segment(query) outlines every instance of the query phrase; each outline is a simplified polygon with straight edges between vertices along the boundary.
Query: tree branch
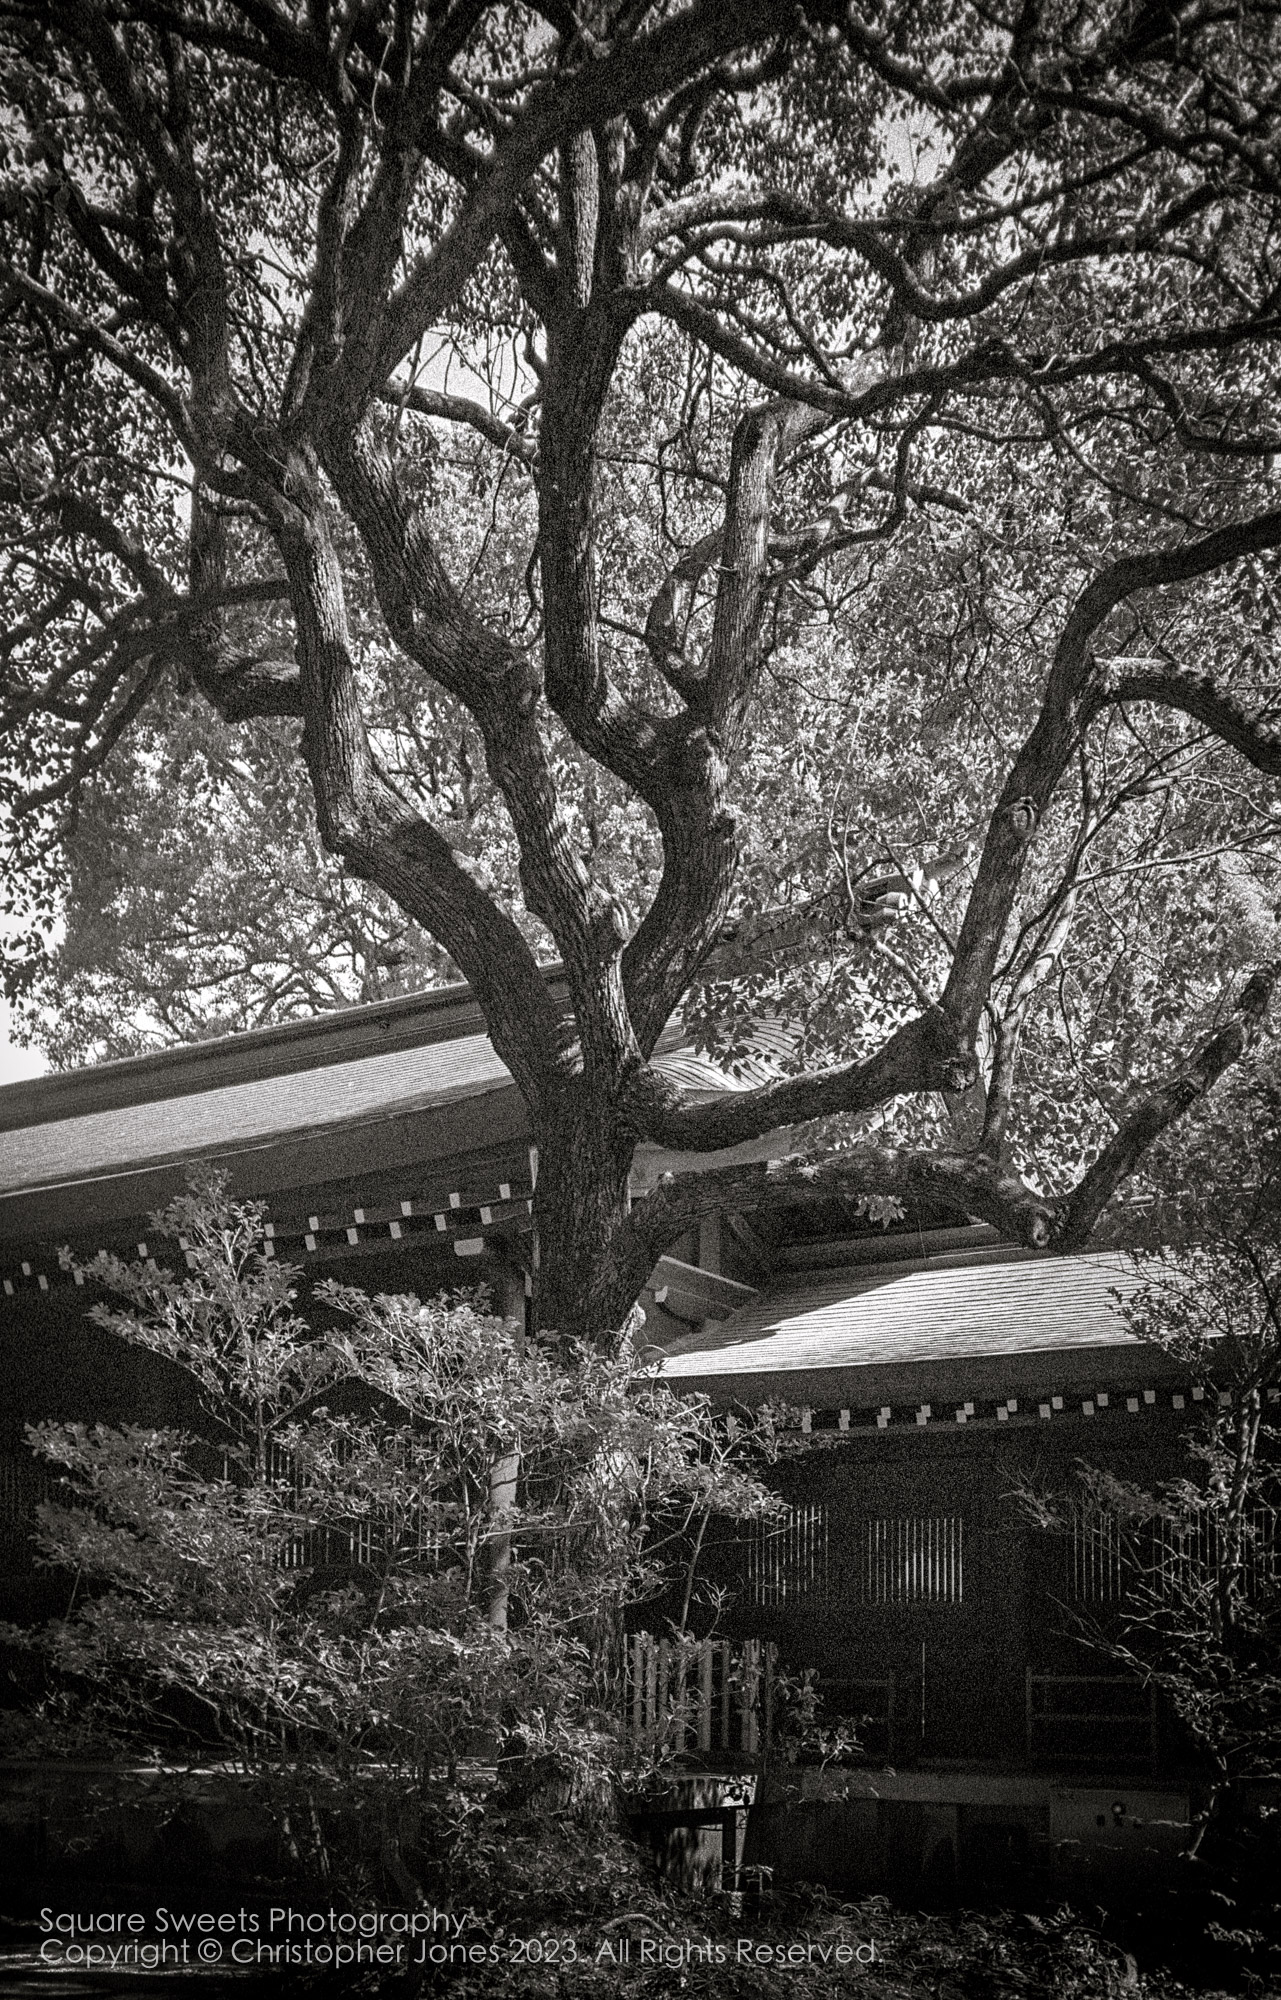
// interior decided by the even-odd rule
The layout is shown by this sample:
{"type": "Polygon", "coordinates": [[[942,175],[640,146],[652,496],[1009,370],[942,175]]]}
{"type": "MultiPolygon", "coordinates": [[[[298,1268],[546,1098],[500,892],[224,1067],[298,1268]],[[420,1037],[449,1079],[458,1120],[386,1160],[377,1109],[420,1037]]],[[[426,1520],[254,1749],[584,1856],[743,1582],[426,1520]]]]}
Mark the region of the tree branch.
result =
{"type": "Polygon", "coordinates": [[[981,1135],[981,1149],[994,1157],[1000,1157],[1016,1079],[1021,1038],[1032,999],[1059,962],[1070,931],[1076,904],[1076,892],[1074,887],[1064,896],[1059,912],[1041,945],[1030,954],[997,1023],[991,1075],[981,1135]]]}
{"type": "Polygon", "coordinates": [[[577,131],[618,117],[726,54],[778,33],[780,24],[777,0],[701,0],[611,53],[587,60],[567,81],[561,78],[535,91],[522,117],[501,141],[451,226],[430,251],[414,261],[408,276],[381,313],[381,335],[360,396],[375,382],[385,381],[419,337],[458,298],[534,171],[553,149],[577,131]]]}
{"type": "Polygon", "coordinates": [[[655,1261],[677,1237],[703,1217],[728,1210],[749,1213],[812,1201],[892,1195],[906,1206],[937,1205],[992,1224],[1009,1240],[1043,1252],[1069,1253],[1085,1246],[1104,1208],[1156,1137],[1183,1116],[1248,1048],[1260,1031],[1281,964],[1257,971],[1241,994],[1235,1020],[1215,1035],[1169,1083],[1144,1097],[1076,1188],[1067,1197],[1043,1197],[985,1151],[928,1151],[861,1143],[842,1153],[785,1159],[664,1177],[628,1217],[620,1239],[620,1286],[642,1287],[655,1261]]]}
{"type": "MultiPolygon", "coordinates": [[[[345,432],[330,443],[325,466],[368,551],[379,601],[390,632],[404,653],[466,704],[482,731],[491,776],[502,792],[520,844],[522,885],[528,907],[548,925],[566,970],[587,1061],[599,1062],[612,1089],[624,1061],[639,1061],[620,1007],[608,1008],[606,970],[621,950],[621,924],[611,899],[592,882],[560,801],[553,763],[539,724],[540,677],[535,664],[483,621],[447,576],[426,523],[406,499],[388,451],[366,424],[355,437],[345,432]]],[[[558,1032],[545,1044],[544,1059],[563,1037],[558,1032]]]]}
{"type": "Polygon", "coordinates": [[[1237,1001],[1233,1018],[1163,1084],[1146,1093],[1126,1114],[1114,1136],[1068,1198],[1060,1204],[1055,1247],[1072,1250],[1087,1241],[1104,1208],[1156,1138],[1182,1118],[1249,1049],[1261,1033],[1281,969],[1281,961],[1255,971],[1237,1001]]]}
{"type": "Polygon", "coordinates": [[[1059,640],[1038,719],[1015,760],[991,820],[941,1005],[959,1033],[972,1040],[989,993],[997,959],[1031,841],[1088,719],[1094,633],[1117,606],[1134,593],[1193,580],[1248,554],[1281,545],[1281,510],[1272,510],[1248,520],[1232,524],[1178,547],[1120,559],[1109,566],[1080,593],[1059,640]]]}
{"type": "Polygon", "coordinates": [[[631,1212],[620,1236],[620,1258],[627,1283],[642,1287],[658,1258],[675,1239],[703,1217],[728,1211],[751,1214],[810,1201],[892,1196],[907,1206],[939,1206],[992,1223],[1008,1239],[1039,1250],[1051,1247],[1057,1222],[1057,1206],[980,1153],[927,1152],[862,1142],[844,1152],[748,1164],[664,1178],[631,1212]]]}
{"type": "Polygon", "coordinates": [[[155,368],[132,353],[113,334],[6,259],[0,263],[0,275],[14,291],[79,337],[146,393],[167,416],[177,439],[194,457],[199,450],[180,394],[155,368]]]}
{"type": "Polygon", "coordinates": [[[1232,696],[1219,690],[1212,676],[1197,676],[1173,669],[1150,672],[1103,671],[1082,706],[1083,719],[1090,721],[1106,707],[1135,701],[1184,712],[1202,724],[1256,769],[1270,776],[1281,776],[1281,732],[1275,708],[1251,713],[1232,696]]]}
{"type": "Polygon", "coordinates": [[[729,751],[736,747],[760,664],[762,633],[766,603],[769,530],[777,470],[790,453],[821,430],[828,419],[799,403],[780,403],[749,412],[735,428],[713,627],[707,665],[705,702],[709,722],[729,751]]]}
{"type": "Polygon", "coordinates": [[[479,995],[497,1051],[531,1105],[540,1104],[557,1053],[565,1044],[560,1019],[530,950],[515,923],[463,869],[443,836],[398,796],[377,765],[366,731],[351,653],[340,568],[327,525],[316,465],[297,453],[286,470],[290,500],[281,503],[274,526],[288,573],[297,634],[305,721],[303,742],[322,838],[359,875],[374,882],[443,944],[479,995]]]}
{"type": "Polygon", "coordinates": [[[425,388],[415,384],[399,384],[393,380],[382,390],[380,400],[388,407],[411,410],[418,414],[471,428],[501,451],[531,468],[537,465],[537,444],[474,400],[425,388]]]}
{"type": "Polygon", "coordinates": [[[722,1094],[709,1102],[695,1103],[659,1071],[647,1069],[630,1083],[623,1105],[643,1136],[678,1150],[713,1151],[731,1147],[783,1127],[834,1114],[866,1111],[897,1095],[934,1090],[964,1090],[973,1080],[974,1060],[950,1042],[942,1016],[935,1010],[916,1017],[892,1034],[873,1058],[812,1074],[779,1079],[750,1090],[722,1094]]]}

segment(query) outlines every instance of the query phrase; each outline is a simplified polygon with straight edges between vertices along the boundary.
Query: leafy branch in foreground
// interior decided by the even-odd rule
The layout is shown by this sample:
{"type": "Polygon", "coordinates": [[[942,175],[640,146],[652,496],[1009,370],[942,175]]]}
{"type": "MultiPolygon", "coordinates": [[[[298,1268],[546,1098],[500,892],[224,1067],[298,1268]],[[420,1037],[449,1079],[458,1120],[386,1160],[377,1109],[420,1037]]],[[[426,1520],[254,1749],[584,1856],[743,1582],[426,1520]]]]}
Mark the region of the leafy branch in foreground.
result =
{"type": "Polygon", "coordinates": [[[76,1576],[73,1608],[39,1633],[6,1634],[42,1655],[73,1714],[95,1717],[136,1749],[216,1761],[255,1785],[313,1877],[406,1893],[461,1883],[480,1901],[531,1828],[556,1815],[567,1840],[609,1837],[615,1787],[627,1755],[619,1733],[623,1617],[656,1585],[654,1547],[671,1523],[710,1508],[741,1516],[773,1504],[752,1473],[750,1441],[728,1450],[702,1404],[679,1401],[638,1374],[626,1347],[618,1360],[570,1343],[539,1343],[475,1303],[383,1297],[322,1285],[303,1315],[292,1270],[266,1255],[260,1213],[206,1178],[152,1221],[187,1270],[98,1258],[83,1274],[123,1302],[95,1306],[94,1317],[118,1337],[163,1355],[190,1378],[203,1415],[198,1432],[41,1423],[30,1442],[63,1479],[38,1520],[41,1558],[76,1576]],[[495,1616],[495,1565],[502,1562],[501,1616],[495,1616]]]}
{"type": "Polygon", "coordinates": [[[1106,1580],[1103,1604],[1074,1614],[1074,1630],[1085,1644],[1159,1693],[1208,1783],[1189,1857],[1207,1861],[1224,1898],[1263,1924],[1253,1943],[1275,1934],[1275,1843],[1251,1806],[1247,1781],[1281,1773],[1281,1486],[1276,1453],[1278,1430],[1267,1418],[1281,1380],[1281,1266],[1274,1233],[1276,1171],[1267,1186],[1220,1197],[1221,1232],[1143,1258],[1145,1283],[1123,1309],[1131,1330],[1177,1360],[1205,1387],[1204,1416],[1186,1437],[1187,1471],[1149,1488],[1095,1465],[1081,1464],[1071,1491],[1049,1495],[1025,1491],[1022,1497],[1032,1519],[1053,1533],[1089,1539],[1106,1580]]]}

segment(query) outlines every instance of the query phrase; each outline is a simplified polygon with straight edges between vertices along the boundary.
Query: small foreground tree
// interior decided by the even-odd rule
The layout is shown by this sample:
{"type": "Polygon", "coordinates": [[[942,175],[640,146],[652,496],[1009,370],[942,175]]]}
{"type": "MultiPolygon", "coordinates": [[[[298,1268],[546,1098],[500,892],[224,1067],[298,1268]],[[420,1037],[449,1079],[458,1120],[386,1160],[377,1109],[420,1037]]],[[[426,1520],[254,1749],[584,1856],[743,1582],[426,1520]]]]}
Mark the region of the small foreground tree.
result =
{"type": "Polygon", "coordinates": [[[30,1433],[36,1451],[63,1474],[59,1497],[40,1508],[39,1551],[76,1578],[70,1612],[38,1634],[6,1634],[40,1650],[73,1708],[136,1749],[215,1760],[253,1783],[278,1822],[298,1868],[348,1894],[385,1885],[403,1897],[459,1892],[477,1904],[505,1880],[508,1909],[522,1843],[556,1814],[567,1834],[540,1853],[540,1894],[554,1892],[557,1853],[571,1871],[585,1827],[600,1841],[624,1754],[620,1731],[623,1615],[653,1587],[662,1534],[706,1506],[745,1515],[772,1505],[738,1451],[714,1434],[707,1409],[639,1378],[626,1346],[617,1361],[576,1344],[526,1342],[482,1306],[317,1287],[318,1313],[299,1316],[294,1271],[266,1254],[260,1213],[206,1179],[152,1220],[189,1266],[182,1274],[100,1255],[84,1274],[123,1301],[92,1309],[99,1325],[174,1362],[193,1383],[204,1417],[202,1432],[44,1422],[30,1433]],[[495,1483],[493,1468],[517,1462],[520,1482],[495,1483]]]}

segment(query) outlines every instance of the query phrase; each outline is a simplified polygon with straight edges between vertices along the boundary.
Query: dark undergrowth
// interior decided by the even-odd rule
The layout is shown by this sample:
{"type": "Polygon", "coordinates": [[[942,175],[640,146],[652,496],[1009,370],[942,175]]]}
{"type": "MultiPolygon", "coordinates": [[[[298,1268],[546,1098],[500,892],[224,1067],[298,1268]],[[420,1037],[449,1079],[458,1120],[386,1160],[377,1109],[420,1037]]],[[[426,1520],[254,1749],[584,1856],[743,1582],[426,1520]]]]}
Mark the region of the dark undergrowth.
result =
{"type": "MultiPolygon", "coordinates": [[[[880,1895],[850,1901],[803,1884],[756,1899],[683,1897],[662,1886],[639,1856],[634,1869],[579,1881],[575,1892],[553,1861],[546,1895],[530,1884],[501,1911],[424,1905],[416,1937],[385,1931],[399,1945],[396,1964],[332,1963],[334,1946],[356,1935],[333,1920],[308,1943],[305,1931],[268,1928],[269,1902],[259,1893],[232,1903],[220,1894],[207,1906],[259,1917],[243,1934],[272,1939],[275,1958],[237,1971],[207,1965],[131,1975],[102,1962],[56,1988],[88,2000],[133,1990],[247,1996],[268,1991],[305,2000],[463,2000],[495,1995],[495,2000],[641,2000],[673,1993],[715,2000],[822,2000],[854,1993],[871,2000],[1178,2000],[1211,2000],[1219,1994],[1267,2000],[1281,1991],[1281,1952],[1259,1928],[1220,1922],[1206,1898],[1175,1889],[1117,1910],[1060,1905],[913,1910],[880,1895]]],[[[182,1907],[180,1897],[101,1883],[69,1890],[28,1885],[11,1903],[0,1992],[32,1996],[48,1984],[50,1968],[39,1961],[41,1908],[105,1911],[182,1907]]],[[[293,1891],[292,1907],[335,1916],[325,1895],[293,1891]]]]}

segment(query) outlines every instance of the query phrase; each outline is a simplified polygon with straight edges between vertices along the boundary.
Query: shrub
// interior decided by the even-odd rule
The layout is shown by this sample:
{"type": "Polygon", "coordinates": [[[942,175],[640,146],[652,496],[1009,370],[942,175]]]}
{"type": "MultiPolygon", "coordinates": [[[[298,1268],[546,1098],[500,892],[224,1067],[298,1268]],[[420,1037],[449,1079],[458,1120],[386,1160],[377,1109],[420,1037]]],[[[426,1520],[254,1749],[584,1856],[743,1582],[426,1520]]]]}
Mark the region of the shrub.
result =
{"type": "Polygon", "coordinates": [[[626,1339],[616,1357],[553,1338],[532,1340],[477,1301],[370,1296],[332,1283],[317,1285],[304,1316],[295,1271],[269,1254],[260,1211],[207,1174],[152,1221],[186,1269],[98,1256],[82,1275],[116,1297],[92,1315],[121,1339],[163,1355],[191,1378],[204,1416],[198,1432],[46,1422],[30,1430],[32,1447],[62,1474],[60,1495],[39,1510],[39,1554],[77,1577],[70,1613],[21,1641],[43,1653],[78,1728],[91,1721],[134,1750],[215,1760],[253,1785],[271,1809],[296,1869],[347,1893],[508,1898],[533,1882],[553,1893],[558,1862],[567,1888],[577,1846],[609,1837],[626,1750],[620,1734],[622,1635],[627,1609],[658,1586],[662,1543],[709,1509],[745,1515],[773,1504],[750,1470],[751,1437],[724,1438],[702,1402],[677,1399],[638,1369],[626,1339]]]}

